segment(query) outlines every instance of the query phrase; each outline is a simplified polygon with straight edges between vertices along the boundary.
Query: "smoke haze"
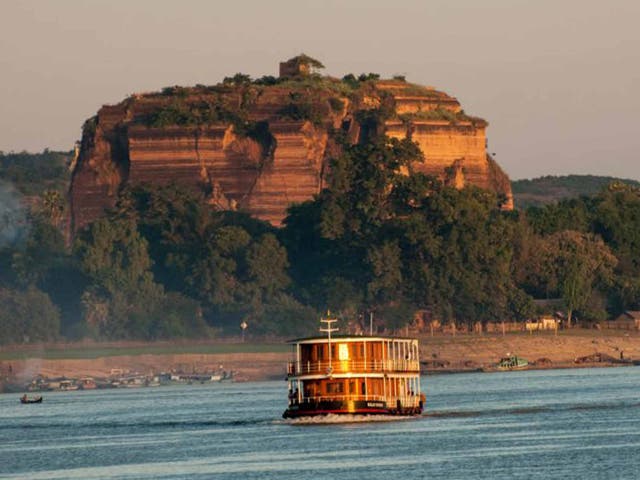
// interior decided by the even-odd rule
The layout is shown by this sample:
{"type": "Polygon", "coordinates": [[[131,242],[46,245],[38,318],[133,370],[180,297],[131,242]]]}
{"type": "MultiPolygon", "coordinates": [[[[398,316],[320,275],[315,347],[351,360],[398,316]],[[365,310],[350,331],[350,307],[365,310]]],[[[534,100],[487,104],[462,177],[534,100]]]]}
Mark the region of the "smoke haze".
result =
{"type": "Polygon", "coordinates": [[[10,184],[0,180],[0,248],[14,244],[23,239],[26,234],[28,229],[27,210],[22,200],[22,196],[10,184]]]}

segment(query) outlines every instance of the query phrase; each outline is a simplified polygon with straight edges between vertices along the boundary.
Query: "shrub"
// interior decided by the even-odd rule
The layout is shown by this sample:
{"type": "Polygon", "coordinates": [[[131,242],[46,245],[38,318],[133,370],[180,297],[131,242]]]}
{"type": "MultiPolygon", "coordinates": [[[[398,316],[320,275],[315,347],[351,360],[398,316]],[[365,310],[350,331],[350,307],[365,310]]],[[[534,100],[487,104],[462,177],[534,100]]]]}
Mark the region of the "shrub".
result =
{"type": "Polygon", "coordinates": [[[332,97],[328,99],[331,109],[335,112],[340,112],[343,110],[344,106],[344,101],[341,99],[333,97],[332,97]]]}

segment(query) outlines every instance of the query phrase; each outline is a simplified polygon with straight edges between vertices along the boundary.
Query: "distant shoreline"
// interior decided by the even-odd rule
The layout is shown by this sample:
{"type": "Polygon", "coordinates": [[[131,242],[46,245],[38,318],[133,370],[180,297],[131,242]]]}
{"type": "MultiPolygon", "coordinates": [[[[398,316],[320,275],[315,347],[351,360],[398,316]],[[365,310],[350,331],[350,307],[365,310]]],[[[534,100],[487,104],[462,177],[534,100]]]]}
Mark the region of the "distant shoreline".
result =
{"type": "MultiPolygon", "coordinates": [[[[23,384],[40,375],[50,378],[62,377],[75,378],[86,377],[107,378],[115,371],[126,371],[146,374],[172,371],[193,372],[213,372],[222,368],[234,372],[236,381],[254,381],[284,379],[286,375],[286,365],[290,358],[289,345],[282,343],[193,342],[173,343],[167,342],[145,343],[141,342],[60,344],[33,346],[20,346],[3,348],[0,354],[0,384],[23,384]]],[[[545,369],[626,366],[620,362],[640,361],[640,334],[636,332],[604,332],[576,329],[556,336],[551,333],[494,335],[420,336],[423,373],[427,375],[495,371],[495,364],[504,356],[510,353],[526,359],[533,365],[529,369],[545,369]],[[576,365],[575,360],[582,357],[584,362],[576,365]]]]}

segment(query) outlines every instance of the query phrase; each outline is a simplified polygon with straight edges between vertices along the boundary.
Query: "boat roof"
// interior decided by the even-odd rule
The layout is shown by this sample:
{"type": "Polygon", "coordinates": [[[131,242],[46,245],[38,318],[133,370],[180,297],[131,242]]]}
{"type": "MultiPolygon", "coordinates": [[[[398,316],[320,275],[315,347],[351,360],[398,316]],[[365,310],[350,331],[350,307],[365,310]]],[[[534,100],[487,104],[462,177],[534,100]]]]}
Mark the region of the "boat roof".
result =
{"type": "MultiPolygon", "coordinates": [[[[405,342],[418,340],[417,338],[409,337],[383,336],[348,335],[332,335],[331,337],[332,341],[347,342],[360,342],[383,341],[401,341],[405,342]]],[[[314,343],[324,343],[328,341],[328,337],[326,335],[322,336],[304,337],[303,338],[293,339],[286,342],[289,344],[314,343]]]]}

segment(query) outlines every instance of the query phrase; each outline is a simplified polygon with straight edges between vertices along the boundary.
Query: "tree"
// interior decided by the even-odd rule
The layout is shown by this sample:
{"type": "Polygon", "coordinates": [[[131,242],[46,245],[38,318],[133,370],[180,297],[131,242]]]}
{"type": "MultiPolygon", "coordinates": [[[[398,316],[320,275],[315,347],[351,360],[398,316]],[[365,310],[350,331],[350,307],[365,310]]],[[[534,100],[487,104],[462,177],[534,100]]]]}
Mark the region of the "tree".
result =
{"type": "Polygon", "coordinates": [[[162,287],[154,282],[153,276],[150,270],[152,263],[148,253],[146,240],[141,237],[136,228],[135,222],[130,218],[110,218],[106,217],[95,222],[77,238],[75,246],[76,254],[85,273],[94,283],[84,296],[86,319],[94,326],[105,317],[99,313],[99,305],[105,301],[109,304],[107,319],[100,324],[99,333],[109,338],[148,338],[155,334],[151,331],[152,319],[150,314],[163,298],[164,294],[162,287]]]}
{"type": "Polygon", "coordinates": [[[398,219],[396,228],[401,232],[403,257],[408,298],[419,307],[428,308],[445,320],[466,322],[471,324],[478,320],[485,321],[502,319],[514,313],[509,309],[518,294],[510,273],[513,254],[512,245],[517,218],[498,209],[499,201],[495,194],[472,187],[457,190],[449,187],[439,186],[421,200],[419,206],[410,214],[398,219]]]}
{"type": "Polygon", "coordinates": [[[320,69],[324,69],[325,67],[321,62],[303,53],[288,60],[287,59],[287,64],[298,66],[305,65],[311,68],[320,69]]]}
{"type": "Polygon", "coordinates": [[[136,228],[136,224],[130,219],[101,218],[95,222],[76,239],[75,249],[83,269],[89,277],[111,294],[118,292],[135,292],[142,284],[152,282],[153,277],[150,271],[152,263],[148,253],[148,242],[140,236],[136,228]]]}
{"type": "Polygon", "coordinates": [[[247,288],[252,292],[251,296],[261,302],[267,302],[274,298],[276,294],[284,290],[290,284],[290,279],[286,272],[288,265],[287,254],[285,249],[281,246],[276,237],[272,234],[266,234],[260,238],[249,246],[246,256],[246,260],[248,281],[247,288]]]}
{"type": "Polygon", "coordinates": [[[14,250],[12,266],[19,282],[24,286],[44,282],[49,273],[53,268],[61,265],[67,261],[67,254],[62,234],[56,227],[39,217],[30,216],[31,228],[25,241],[14,250]]]}
{"type": "Polygon", "coordinates": [[[296,282],[311,286],[303,290],[303,295],[311,298],[317,308],[329,306],[332,310],[357,307],[361,311],[375,310],[389,328],[396,328],[410,321],[416,308],[429,308],[444,319],[473,322],[501,319],[508,315],[523,316],[531,304],[530,298],[515,286],[511,278],[512,244],[518,222],[517,216],[500,211],[497,195],[472,187],[458,190],[444,186],[434,178],[419,174],[407,175],[413,162],[422,157],[415,143],[379,137],[376,141],[354,146],[344,145],[343,152],[332,161],[329,185],[315,200],[290,209],[283,237],[291,257],[296,282]]]}
{"type": "Polygon", "coordinates": [[[372,278],[367,286],[368,296],[372,303],[387,303],[395,300],[402,296],[403,288],[402,260],[400,247],[397,242],[392,241],[388,241],[379,246],[374,246],[369,250],[367,260],[371,267],[372,278]]]}
{"type": "Polygon", "coordinates": [[[640,188],[618,183],[613,183],[598,195],[593,217],[593,232],[601,236],[614,252],[620,261],[617,267],[617,271],[622,274],[636,276],[640,275],[640,188]]]}
{"type": "Polygon", "coordinates": [[[64,218],[66,202],[64,198],[60,192],[56,190],[46,190],[42,195],[42,210],[43,214],[50,224],[57,228],[59,228],[64,218]]]}
{"type": "Polygon", "coordinates": [[[360,145],[343,145],[343,153],[331,161],[331,171],[328,188],[321,197],[322,207],[322,234],[328,238],[349,238],[367,235],[397,214],[399,191],[395,190],[397,185],[404,185],[405,172],[410,171],[412,162],[419,161],[422,157],[419,147],[408,139],[399,140],[394,138],[380,137],[374,141],[360,145]]]}
{"type": "Polygon", "coordinates": [[[390,296],[383,293],[384,286],[393,283],[398,289],[402,279],[397,263],[390,270],[385,267],[385,256],[397,252],[393,245],[393,238],[387,239],[382,232],[389,221],[399,213],[396,186],[401,184],[412,161],[422,158],[419,149],[412,141],[380,137],[373,143],[358,145],[343,144],[341,153],[332,160],[328,187],[314,200],[291,208],[282,237],[291,259],[293,277],[298,285],[304,285],[294,290],[297,297],[312,303],[319,311],[328,308],[354,316],[354,310],[373,309],[376,303],[389,301],[390,296]]]}
{"type": "Polygon", "coordinates": [[[59,229],[40,215],[31,215],[30,220],[31,227],[25,241],[16,245],[11,253],[11,269],[15,280],[11,283],[20,285],[24,288],[31,285],[46,293],[60,311],[61,329],[62,333],[70,338],[83,334],[79,324],[81,315],[81,294],[87,286],[87,279],[82,272],[77,260],[71,255],[67,248],[62,234],[59,229]]]}
{"type": "Polygon", "coordinates": [[[558,290],[564,301],[567,311],[567,325],[571,326],[573,313],[587,305],[595,289],[606,285],[610,285],[613,279],[613,269],[618,261],[600,238],[574,231],[565,231],[554,234],[547,239],[546,251],[547,260],[553,264],[548,269],[557,281],[558,290]]]}
{"type": "Polygon", "coordinates": [[[136,223],[140,235],[148,241],[154,278],[168,290],[201,302],[204,309],[203,317],[219,327],[236,328],[240,319],[251,317],[252,322],[265,313],[265,305],[281,302],[290,281],[286,271],[288,266],[286,251],[280,244],[270,225],[237,212],[214,212],[203,198],[174,185],[163,187],[138,186],[125,192],[117,206],[117,215],[136,223]]]}
{"type": "Polygon", "coordinates": [[[52,341],[58,338],[60,331],[60,319],[59,312],[45,293],[32,286],[23,291],[19,290],[0,289],[0,329],[0,343],[20,343],[52,341]]]}
{"type": "Polygon", "coordinates": [[[590,231],[591,227],[594,205],[594,199],[586,197],[581,197],[562,200],[556,204],[547,205],[543,207],[530,207],[527,211],[527,219],[534,232],[541,235],[550,235],[554,233],[566,230],[571,230],[585,232],[590,231]]]}

